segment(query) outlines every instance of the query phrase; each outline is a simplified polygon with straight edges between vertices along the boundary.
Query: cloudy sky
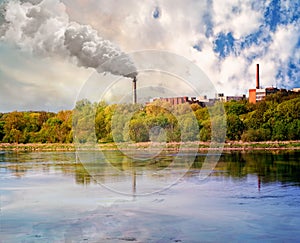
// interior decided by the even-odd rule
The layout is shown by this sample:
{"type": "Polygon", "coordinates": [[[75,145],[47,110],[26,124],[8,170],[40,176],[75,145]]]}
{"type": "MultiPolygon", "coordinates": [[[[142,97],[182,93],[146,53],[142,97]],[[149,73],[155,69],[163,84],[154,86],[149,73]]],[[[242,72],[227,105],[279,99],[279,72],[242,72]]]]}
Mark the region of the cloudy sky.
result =
{"type": "Polygon", "coordinates": [[[256,62],[260,64],[261,85],[264,87],[273,86],[284,88],[300,87],[300,1],[289,1],[271,0],[261,1],[239,0],[156,0],[141,1],[129,0],[27,0],[17,1],[9,0],[0,10],[0,112],[16,110],[42,110],[57,111],[63,109],[72,109],[77,96],[82,86],[101,64],[94,58],[104,54],[109,57],[118,53],[127,53],[144,50],[159,50],[172,52],[188,59],[204,71],[219,92],[229,95],[240,95],[248,93],[248,89],[255,87],[256,62]],[[74,31],[87,34],[90,43],[82,48],[78,43],[80,35],[74,35],[74,31]]]}

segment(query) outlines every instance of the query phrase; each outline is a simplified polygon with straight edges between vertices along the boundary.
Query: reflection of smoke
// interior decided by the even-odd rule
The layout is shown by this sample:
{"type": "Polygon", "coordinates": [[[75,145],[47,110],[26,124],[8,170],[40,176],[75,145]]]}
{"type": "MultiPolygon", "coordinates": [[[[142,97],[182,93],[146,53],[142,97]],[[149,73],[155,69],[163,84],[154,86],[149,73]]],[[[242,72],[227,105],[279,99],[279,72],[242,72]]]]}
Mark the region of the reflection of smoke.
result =
{"type": "Polygon", "coordinates": [[[1,39],[11,42],[24,49],[29,50],[38,55],[47,56],[57,55],[75,60],[79,66],[95,68],[99,72],[109,72],[116,75],[121,75],[131,77],[136,76],[136,70],[132,62],[127,55],[109,41],[102,38],[98,35],[97,31],[88,25],[82,25],[74,22],[70,22],[63,3],[58,0],[25,0],[21,1],[10,1],[1,7],[0,12],[0,35],[1,39]]]}

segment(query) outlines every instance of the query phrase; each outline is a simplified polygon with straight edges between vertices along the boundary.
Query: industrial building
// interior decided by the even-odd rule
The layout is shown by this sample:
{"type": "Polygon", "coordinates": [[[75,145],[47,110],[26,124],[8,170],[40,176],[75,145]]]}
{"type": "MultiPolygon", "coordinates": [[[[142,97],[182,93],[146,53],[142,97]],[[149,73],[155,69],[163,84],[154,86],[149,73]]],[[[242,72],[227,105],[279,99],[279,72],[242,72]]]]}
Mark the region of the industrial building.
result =
{"type": "Polygon", "coordinates": [[[225,96],[224,93],[218,93],[217,95],[216,93],[215,100],[215,101],[219,101],[226,102],[234,100],[237,101],[246,100],[246,95],[238,96],[225,96]]]}
{"type": "Polygon", "coordinates": [[[279,89],[273,87],[263,88],[260,87],[259,67],[259,64],[257,64],[256,73],[256,88],[254,89],[249,89],[249,102],[254,104],[262,100],[264,100],[267,95],[273,94],[279,91],[279,89]]]}
{"type": "Polygon", "coordinates": [[[279,91],[279,89],[272,87],[268,87],[270,88],[260,89],[249,89],[249,102],[254,104],[260,101],[264,100],[267,95],[273,94],[279,91]]]}
{"type": "MultiPolygon", "coordinates": [[[[162,97],[150,99],[150,103],[159,100],[170,103],[170,104],[174,105],[187,103],[192,104],[198,104],[203,107],[212,105],[216,102],[220,102],[237,101],[246,100],[246,95],[238,96],[225,96],[224,93],[217,93],[214,98],[209,98],[205,95],[200,97],[190,97],[186,96],[178,97],[162,98],[162,97]]],[[[265,99],[266,96],[279,92],[286,92],[291,93],[300,92],[300,88],[295,88],[291,90],[279,89],[275,87],[271,87],[263,88],[260,85],[259,64],[256,64],[256,85],[255,89],[249,89],[249,102],[254,104],[265,99]]],[[[134,93],[134,99],[136,102],[136,90],[134,93]]],[[[134,91],[136,87],[135,81],[134,79],[134,91]]]]}
{"type": "Polygon", "coordinates": [[[160,97],[151,99],[150,102],[153,102],[159,100],[165,102],[167,102],[173,105],[184,104],[184,103],[195,104],[199,104],[199,105],[204,107],[205,106],[205,102],[201,101],[195,97],[190,97],[185,96],[181,97],[174,97],[164,98],[160,97]]]}
{"type": "Polygon", "coordinates": [[[235,100],[233,101],[239,101],[246,100],[246,95],[245,94],[241,96],[226,96],[225,98],[226,102],[231,101],[235,100]]]}
{"type": "Polygon", "coordinates": [[[212,105],[217,102],[225,102],[234,100],[237,101],[246,100],[246,95],[240,96],[224,96],[224,94],[223,93],[220,93],[216,94],[215,98],[209,98],[208,100],[207,96],[195,97],[189,97],[187,96],[179,97],[161,98],[163,97],[154,98],[150,100],[150,103],[159,100],[165,102],[167,102],[173,105],[188,103],[191,104],[197,104],[203,107],[212,105]]]}

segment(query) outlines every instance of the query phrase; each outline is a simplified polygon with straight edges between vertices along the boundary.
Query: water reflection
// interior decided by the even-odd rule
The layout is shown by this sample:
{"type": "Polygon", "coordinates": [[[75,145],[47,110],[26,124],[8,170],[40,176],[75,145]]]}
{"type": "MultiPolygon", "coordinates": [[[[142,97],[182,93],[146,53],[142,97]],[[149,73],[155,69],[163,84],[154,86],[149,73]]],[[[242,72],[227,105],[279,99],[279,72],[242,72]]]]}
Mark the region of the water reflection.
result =
{"type": "MultiPolygon", "coordinates": [[[[275,152],[261,152],[253,151],[251,152],[227,152],[222,154],[219,162],[211,175],[217,177],[236,179],[240,179],[245,178],[249,175],[255,175],[258,179],[258,188],[262,184],[274,182],[279,182],[284,184],[289,183],[300,186],[300,151],[295,151],[289,152],[285,151],[275,152]]],[[[0,152],[0,172],[3,177],[12,176],[18,178],[26,177],[30,173],[41,173],[45,174],[58,173],[68,176],[74,176],[76,183],[87,185],[91,183],[96,183],[94,179],[113,181],[117,179],[107,170],[104,164],[98,164],[83,165],[77,161],[75,153],[68,152],[0,152]]],[[[171,154],[163,154],[151,160],[143,161],[134,164],[131,159],[125,156],[121,152],[115,151],[105,151],[104,153],[113,168],[118,171],[127,173],[126,180],[131,177],[132,185],[132,190],[136,191],[137,182],[136,177],[142,174],[146,171],[151,171],[155,172],[163,170],[169,167],[172,160],[171,154]]],[[[195,177],[201,168],[205,158],[206,154],[198,154],[190,170],[185,176],[188,177],[195,177]]],[[[163,175],[167,176],[172,171],[168,171],[163,175]]],[[[176,172],[176,168],[172,168],[173,172],[176,172]]]]}
{"type": "MultiPolygon", "coordinates": [[[[299,152],[240,152],[224,153],[209,179],[204,183],[199,180],[199,172],[207,154],[199,154],[183,180],[169,190],[146,197],[138,197],[134,198],[113,193],[95,185],[95,175],[109,182],[115,183],[115,174],[105,174],[108,170],[102,162],[88,168],[77,162],[75,153],[65,152],[1,152],[0,156],[1,210],[1,241],[8,242],[121,242],[129,241],[142,242],[217,242],[221,239],[226,242],[262,241],[297,242],[299,238],[300,169],[299,152]],[[94,168],[92,177],[88,171],[94,168]]],[[[105,155],[111,159],[112,167],[118,171],[127,173],[122,184],[128,184],[129,188],[134,193],[139,191],[142,183],[156,182],[156,178],[141,177],[145,171],[161,171],[169,167],[173,154],[163,154],[155,160],[142,163],[135,163],[118,152],[106,151],[105,155]]],[[[176,174],[176,167],[165,174],[176,174]]]]}
{"type": "Polygon", "coordinates": [[[293,152],[259,152],[255,152],[241,153],[240,152],[228,153],[224,153],[221,158],[216,170],[226,171],[223,176],[229,176],[232,178],[243,178],[250,174],[258,175],[258,182],[261,183],[279,182],[284,183],[293,183],[300,186],[300,153],[295,151],[293,152]]]}
{"type": "Polygon", "coordinates": [[[91,184],[91,177],[81,163],[77,163],[76,160],[75,153],[69,152],[6,152],[1,151],[0,156],[0,172],[3,177],[9,177],[11,176],[19,178],[25,177],[29,174],[39,174],[37,173],[48,174],[59,173],[66,176],[74,176],[77,184],[91,184]]]}

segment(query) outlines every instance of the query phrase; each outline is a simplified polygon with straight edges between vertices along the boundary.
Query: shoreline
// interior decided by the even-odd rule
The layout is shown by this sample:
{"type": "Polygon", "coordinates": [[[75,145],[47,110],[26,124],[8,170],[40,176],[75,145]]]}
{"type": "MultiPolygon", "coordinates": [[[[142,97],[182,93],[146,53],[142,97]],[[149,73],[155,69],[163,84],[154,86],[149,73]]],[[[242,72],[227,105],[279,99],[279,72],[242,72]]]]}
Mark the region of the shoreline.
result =
{"type": "MultiPolygon", "coordinates": [[[[222,144],[217,146],[210,145],[210,142],[173,142],[165,144],[152,144],[153,149],[161,150],[162,147],[164,151],[178,151],[181,145],[185,145],[181,149],[185,151],[192,150],[196,149],[198,146],[198,151],[209,151],[213,150],[234,151],[241,151],[264,150],[300,150],[300,140],[296,141],[275,141],[253,142],[248,142],[234,141],[226,142],[222,149],[222,144]]],[[[39,151],[76,151],[75,144],[45,143],[12,144],[8,143],[0,143],[0,151],[39,151]]],[[[124,150],[141,149],[145,149],[150,146],[150,142],[142,142],[144,143],[128,144],[124,143],[122,146],[126,145],[124,150]]],[[[116,144],[112,143],[106,143],[104,144],[98,144],[98,149],[109,151],[119,150],[116,144]]],[[[86,149],[82,148],[79,150],[88,150],[92,147],[87,146],[86,149]]]]}

